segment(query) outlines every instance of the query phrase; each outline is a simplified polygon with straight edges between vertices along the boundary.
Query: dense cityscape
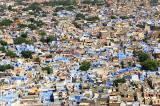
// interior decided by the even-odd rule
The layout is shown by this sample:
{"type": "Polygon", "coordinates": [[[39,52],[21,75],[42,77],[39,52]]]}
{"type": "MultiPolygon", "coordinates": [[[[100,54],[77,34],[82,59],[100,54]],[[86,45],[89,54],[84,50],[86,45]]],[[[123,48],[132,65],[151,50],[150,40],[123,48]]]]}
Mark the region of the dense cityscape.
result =
{"type": "Polygon", "coordinates": [[[160,0],[0,0],[0,106],[160,106],[160,0]]]}

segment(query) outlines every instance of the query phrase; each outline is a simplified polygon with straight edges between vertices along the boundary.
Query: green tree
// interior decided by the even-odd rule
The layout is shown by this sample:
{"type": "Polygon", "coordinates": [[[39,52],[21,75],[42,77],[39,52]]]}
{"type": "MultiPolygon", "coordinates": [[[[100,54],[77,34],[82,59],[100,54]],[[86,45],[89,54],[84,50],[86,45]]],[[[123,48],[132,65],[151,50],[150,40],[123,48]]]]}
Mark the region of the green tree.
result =
{"type": "Polygon", "coordinates": [[[24,33],[24,31],[21,35],[21,37],[26,38],[27,38],[27,32],[24,33]]]}
{"type": "Polygon", "coordinates": [[[8,10],[12,11],[13,10],[11,5],[9,5],[8,8],[8,10]]]}
{"type": "Polygon", "coordinates": [[[47,35],[46,32],[41,30],[42,31],[37,32],[39,33],[39,35],[43,36],[47,35]]]}
{"type": "Polygon", "coordinates": [[[0,24],[2,26],[9,26],[14,22],[8,19],[5,19],[1,21],[0,24]]]}
{"type": "Polygon", "coordinates": [[[25,24],[18,24],[18,28],[21,29],[27,27],[27,25],[25,24]]]}
{"type": "Polygon", "coordinates": [[[28,27],[29,28],[32,30],[36,30],[37,28],[38,27],[34,24],[29,24],[28,27]]]}
{"type": "Polygon", "coordinates": [[[76,16],[75,20],[81,20],[85,19],[85,15],[81,13],[77,13],[79,14],[76,14],[76,16]]]}
{"type": "Polygon", "coordinates": [[[114,79],[113,84],[114,86],[118,87],[118,84],[122,83],[120,84],[122,84],[126,82],[127,81],[123,78],[119,78],[115,80],[114,79]]]}
{"type": "Polygon", "coordinates": [[[48,43],[52,41],[56,41],[57,39],[55,36],[51,35],[47,37],[42,37],[41,40],[41,42],[46,43],[48,43]]]}
{"type": "Polygon", "coordinates": [[[89,70],[90,66],[91,68],[91,63],[87,61],[83,61],[85,62],[80,63],[80,68],[78,68],[82,71],[85,71],[89,70]]]}
{"type": "Polygon", "coordinates": [[[23,5],[23,0],[15,0],[16,4],[21,5],[23,5]]]}
{"type": "Polygon", "coordinates": [[[32,15],[34,15],[36,18],[39,14],[37,12],[31,11],[27,14],[32,15]]]}
{"type": "Polygon", "coordinates": [[[0,85],[1,87],[4,83],[5,79],[1,79],[0,81],[0,85]]]}
{"type": "Polygon", "coordinates": [[[35,3],[30,4],[27,8],[23,9],[27,11],[29,10],[33,10],[32,11],[40,13],[38,12],[42,11],[41,7],[39,3],[33,2],[35,3]]]}
{"type": "Polygon", "coordinates": [[[47,74],[49,74],[53,73],[53,69],[51,67],[47,66],[47,67],[42,68],[42,70],[47,71],[47,74]]]}
{"type": "Polygon", "coordinates": [[[77,23],[79,22],[73,21],[73,23],[72,23],[76,28],[81,29],[81,24],[77,23]]]}
{"type": "Polygon", "coordinates": [[[13,69],[14,67],[12,65],[8,64],[4,65],[0,65],[0,71],[4,72],[5,71],[8,69],[13,69]]]}
{"type": "Polygon", "coordinates": [[[88,21],[92,21],[94,22],[101,19],[97,16],[91,16],[85,19],[88,21]]]}
{"type": "Polygon", "coordinates": [[[121,67],[124,68],[124,61],[121,61],[121,67]]]}
{"type": "Polygon", "coordinates": [[[135,26],[143,29],[145,28],[145,25],[143,24],[138,24],[135,26]]]}
{"type": "Polygon", "coordinates": [[[61,7],[56,7],[55,10],[55,12],[62,11],[60,10],[65,10],[65,8],[60,6],[61,7]]]}
{"type": "Polygon", "coordinates": [[[34,21],[34,23],[37,27],[41,28],[44,24],[41,19],[40,21],[39,19],[39,21],[34,21]]]}
{"type": "Polygon", "coordinates": [[[72,11],[76,8],[72,5],[68,5],[70,6],[59,6],[55,8],[55,12],[57,12],[63,10],[72,11]]]}
{"type": "Polygon", "coordinates": [[[45,37],[42,37],[40,40],[41,42],[46,43],[46,41],[45,37]]]}
{"type": "Polygon", "coordinates": [[[24,58],[32,58],[32,51],[22,51],[21,53],[24,58]]]}
{"type": "Polygon", "coordinates": [[[146,37],[148,38],[145,38],[144,37],[143,42],[147,43],[150,38],[146,37]]]}
{"type": "Polygon", "coordinates": [[[57,12],[55,12],[51,15],[56,16],[57,16],[57,12]]]}
{"type": "Polygon", "coordinates": [[[40,63],[40,59],[41,58],[38,57],[34,58],[34,62],[40,63]]]}
{"type": "Polygon", "coordinates": [[[6,50],[6,56],[8,56],[12,58],[15,58],[16,57],[16,53],[15,53],[12,51],[8,50],[7,52],[6,50]]]}
{"type": "Polygon", "coordinates": [[[136,52],[135,50],[134,52],[134,56],[138,56],[139,61],[142,62],[146,61],[146,60],[150,59],[150,58],[149,54],[145,53],[141,51],[136,52]]]}
{"type": "Polygon", "coordinates": [[[66,6],[65,9],[68,11],[73,11],[75,9],[74,5],[68,5],[70,6],[66,6]]]}
{"type": "Polygon", "coordinates": [[[53,0],[55,1],[46,2],[46,5],[55,6],[66,6],[75,5],[73,6],[77,5],[76,2],[76,0],[53,0]]]}
{"type": "Polygon", "coordinates": [[[112,17],[111,15],[111,19],[117,19],[117,17],[113,15],[112,17]]]}
{"type": "Polygon", "coordinates": [[[83,0],[82,4],[83,3],[85,4],[96,5],[103,5],[104,4],[104,0],[83,0]]]}
{"type": "Polygon", "coordinates": [[[38,20],[38,21],[33,18],[31,18],[26,21],[29,21],[31,22],[27,27],[31,29],[32,30],[37,30],[35,29],[40,28],[45,24],[41,21],[43,20],[38,20]]]}
{"type": "Polygon", "coordinates": [[[6,51],[5,47],[0,47],[0,51],[4,53],[6,52],[6,51]]]}
{"type": "Polygon", "coordinates": [[[55,36],[51,35],[49,36],[48,36],[46,41],[49,42],[57,40],[55,36]]]}
{"type": "Polygon", "coordinates": [[[153,71],[157,70],[157,69],[159,66],[160,65],[158,61],[156,60],[147,60],[141,63],[143,71],[144,70],[148,70],[153,71]]]}
{"type": "Polygon", "coordinates": [[[0,65],[0,71],[2,72],[6,71],[6,69],[4,65],[0,65]]]}
{"type": "Polygon", "coordinates": [[[0,44],[3,46],[7,46],[8,45],[7,42],[6,42],[2,40],[0,40],[0,44]]]}
{"type": "Polygon", "coordinates": [[[44,12],[39,15],[42,17],[47,17],[47,13],[44,12]]]}
{"type": "Polygon", "coordinates": [[[122,20],[127,19],[129,19],[129,17],[127,16],[120,16],[120,17],[122,20]]]}
{"type": "Polygon", "coordinates": [[[27,44],[31,44],[31,41],[28,40],[22,37],[17,37],[14,41],[15,46],[16,45],[24,43],[27,44]]]}
{"type": "Polygon", "coordinates": [[[13,69],[14,67],[12,65],[8,64],[3,66],[7,69],[13,69]]]}
{"type": "Polygon", "coordinates": [[[0,5],[0,12],[5,12],[6,8],[7,9],[6,5],[0,5]]]}

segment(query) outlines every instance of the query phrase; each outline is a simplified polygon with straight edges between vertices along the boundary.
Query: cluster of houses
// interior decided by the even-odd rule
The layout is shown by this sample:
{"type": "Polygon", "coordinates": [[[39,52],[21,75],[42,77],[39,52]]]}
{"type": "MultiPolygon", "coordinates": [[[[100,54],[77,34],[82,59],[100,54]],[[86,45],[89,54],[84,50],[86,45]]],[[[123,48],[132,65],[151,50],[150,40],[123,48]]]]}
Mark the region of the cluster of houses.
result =
{"type": "Polygon", "coordinates": [[[0,0],[0,83],[0,106],[160,106],[160,63],[159,65],[160,55],[160,4],[159,0],[0,0]],[[144,55],[140,56],[135,53],[140,53],[144,55]]]}

